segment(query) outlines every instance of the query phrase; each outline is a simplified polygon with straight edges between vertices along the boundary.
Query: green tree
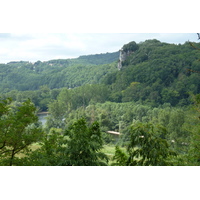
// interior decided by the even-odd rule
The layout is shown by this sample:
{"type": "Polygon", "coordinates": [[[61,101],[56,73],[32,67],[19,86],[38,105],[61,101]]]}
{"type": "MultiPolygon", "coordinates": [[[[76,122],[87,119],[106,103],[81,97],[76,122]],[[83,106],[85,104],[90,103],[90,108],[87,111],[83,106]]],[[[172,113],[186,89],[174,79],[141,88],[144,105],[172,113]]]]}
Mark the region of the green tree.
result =
{"type": "Polygon", "coordinates": [[[107,156],[100,151],[103,147],[103,141],[100,130],[99,123],[95,122],[88,127],[84,118],[78,120],[69,127],[64,133],[61,129],[57,129],[53,128],[50,133],[46,134],[38,149],[28,154],[28,157],[24,158],[23,163],[28,166],[32,165],[37,166],[94,166],[107,165],[108,160],[107,156]]]}
{"type": "Polygon", "coordinates": [[[65,138],[66,138],[63,142],[63,147],[58,151],[61,153],[62,157],[61,161],[58,165],[82,166],[93,166],[106,165],[106,164],[108,160],[106,155],[100,151],[103,147],[103,142],[100,130],[99,124],[96,122],[93,123],[89,126],[88,127],[84,118],[78,120],[66,130],[65,134],[65,138]]]}
{"type": "Polygon", "coordinates": [[[193,124],[197,124],[196,125],[192,125],[191,130],[191,140],[189,148],[188,161],[189,162],[188,165],[194,165],[199,166],[200,164],[200,94],[193,96],[194,106],[195,111],[194,114],[195,118],[193,118],[193,124]],[[195,122],[197,123],[194,123],[195,122]]]}
{"type": "Polygon", "coordinates": [[[127,52],[130,51],[135,51],[139,49],[139,46],[135,43],[137,42],[133,41],[129,43],[124,45],[123,47],[123,51],[127,52]]]}
{"type": "Polygon", "coordinates": [[[60,135],[59,132],[58,132],[54,130],[52,133],[46,134],[45,135],[42,140],[39,144],[38,148],[35,150],[27,153],[27,155],[25,158],[21,159],[24,166],[58,166],[60,162],[60,159],[64,159],[59,155],[58,151],[63,140],[63,135],[60,135]]]}
{"type": "Polygon", "coordinates": [[[180,94],[176,91],[171,89],[163,88],[162,92],[161,92],[163,103],[165,102],[166,104],[166,102],[172,104],[170,105],[174,106],[178,103],[180,94]]]}
{"type": "Polygon", "coordinates": [[[0,103],[0,156],[1,158],[0,163],[3,165],[15,165],[16,155],[26,150],[27,151],[29,146],[34,143],[40,140],[42,136],[42,130],[34,123],[38,123],[38,118],[36,114],[36,109],[30,100],[25,101],[20,105],[13,105],[12,99],[8,99],[2,100],[1,98],[0,103]]]}
{"type": "Polygon", "coordinates": [[[114,161],[117,161],[111,165],[118,166],[125,166],[127,165],[128,155],[124,152],[121,150],[119,146],[116,146],[115,149],[115,154],[113,158],[114,161]]]}
{"type": "Polygon", "coordinates": [[[116,152],[114,157],[116,161],[117,164],[132,166],[161,166],[172,165],[171,159],[175,156],[176,156],[176,153],[171,150],[170,151],[169,145],[166,140],[165,138],[166,132],[165,128],[161,127],[162,126],[157,127],[152,125],[153,124],[145,123],[138,123],[133,125],[130,129],[130,140],[128,143],[127,150],[127,154],[128,156],[120,150],[116,148],[116,152]]]}

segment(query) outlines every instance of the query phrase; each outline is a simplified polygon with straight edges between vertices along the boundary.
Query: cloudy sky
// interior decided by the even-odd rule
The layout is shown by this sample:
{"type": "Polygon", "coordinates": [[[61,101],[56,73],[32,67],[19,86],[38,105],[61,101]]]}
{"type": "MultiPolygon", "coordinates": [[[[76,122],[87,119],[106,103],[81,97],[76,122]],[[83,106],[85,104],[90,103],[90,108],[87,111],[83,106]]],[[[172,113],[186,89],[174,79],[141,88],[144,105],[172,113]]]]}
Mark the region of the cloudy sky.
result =
{"type": "Polygon", "coordinates": [[[11,34],[7,33],[0,33],[0,63],[6,63],[12,61],[27,61],[34,62],[39,60],[41,61],[45,61],[53,59],[58,59],[75,58],[81,55],[98,54],[98,53],[115,52],[119,50],[123,45],[131,41],[135,41],[138,43],[145,40],[150,39],[157,39],[163,42],[174,43],[178,44],[183,43],[189,40],[190,41],[198,42],[197,35],[196,33],[175,33],[173,34],[169,33],[163,34],[165,33],[59,33],[61,34],[55,33],[32,33],[34,34],[26,33],[28,34],[15,33],[11,34]]]}

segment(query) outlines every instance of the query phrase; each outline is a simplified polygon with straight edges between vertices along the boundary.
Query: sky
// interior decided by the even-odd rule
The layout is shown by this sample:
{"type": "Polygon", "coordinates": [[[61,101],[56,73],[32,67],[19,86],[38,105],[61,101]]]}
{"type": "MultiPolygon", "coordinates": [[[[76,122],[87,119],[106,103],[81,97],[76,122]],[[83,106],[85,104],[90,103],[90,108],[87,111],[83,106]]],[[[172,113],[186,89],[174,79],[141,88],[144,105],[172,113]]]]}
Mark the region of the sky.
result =
{"type": "Polygon", "coordinates": [[[148,39],[157,39],[163,42],[179,44],[183,44],[187,41],[191,41],[198,42],[197,33],[31,33],[0,33],[0,63],[7,63],[11,61],[24,61],[35,62],[39,60],[42,61],[46,61],[54,59],[60,59],[75,58],[82,55],[98,54],[100,53],[115,52],[122,48],[123,45],[133,41],[137,43],[142,42],[148,39]]]}

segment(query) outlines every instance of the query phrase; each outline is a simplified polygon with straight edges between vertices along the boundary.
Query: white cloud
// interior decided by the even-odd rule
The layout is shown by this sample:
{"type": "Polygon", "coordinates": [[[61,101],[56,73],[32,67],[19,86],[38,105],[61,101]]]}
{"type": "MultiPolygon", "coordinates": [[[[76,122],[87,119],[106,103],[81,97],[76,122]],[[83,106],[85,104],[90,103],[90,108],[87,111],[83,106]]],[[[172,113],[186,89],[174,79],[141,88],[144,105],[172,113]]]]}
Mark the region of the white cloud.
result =
{"type": "Polygon", "coordinates": [[[135,41],[138,43],[145,40],[150,39],[157,39],[163,42],[176,43],[183,43],[188,40],[197,42],[197,36],[194,32],[193,34],[189,33],[186,34],[182,33],[178,34],[160,33],[93,33],[51,33],[41,33],[43,34],[36,33],[32,34],[26,33],[18,33],[8,34],[2,33],[4,34],[0,34],[0,63],[23,60],[33,62],[39,60],[43,61],[60,58],[62,59],[67,58],[73,58],[82,55],[95,54],[100,53],[113,52],[117,51],[125,44],[131,41],[135,41]]]}

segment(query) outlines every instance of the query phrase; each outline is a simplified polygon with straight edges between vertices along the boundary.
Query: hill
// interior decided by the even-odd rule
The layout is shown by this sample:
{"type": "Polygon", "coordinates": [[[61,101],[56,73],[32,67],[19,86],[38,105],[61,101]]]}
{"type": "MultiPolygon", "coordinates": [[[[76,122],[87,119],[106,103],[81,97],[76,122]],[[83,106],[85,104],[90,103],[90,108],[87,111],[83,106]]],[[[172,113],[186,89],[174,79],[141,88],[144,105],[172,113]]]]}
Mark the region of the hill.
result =
{"type": "MultiPolygon", "coordinates": [[[[189,69],[200,71],[200,51],[192,47],[189,42],[182,44],[173,44],[163,43],[155,39],[153,40],[147,40],[138,44],[131,42],[123,46],[121,52],[81,56],[75,59],[62,59],[52,60],[45,62],[38,61],[34,63],[24,61],[18,62],[11,62],[0,66],[0,92],[5,93],[14,90],[22,91],[31,90],[38,90],[41,86],[46,85],[51,89],[62,88],[74,88],[89,84],[104,84],[110,90],[106,100],[119,103],[126,102],[140,102],[149,103],[156,106],[166,103],[170,103],[173,107],[177,105],[181,106],[190,104],[190,93],[195,94],[200,93],[200,78],[198,73],[194,73],[188,70],[189,69]],[[119,69],[119,64],[118,61],[122,62],[119,69]],[[123,56],[123,60],[118,56],[123,56]]],[[[197,42],[195,45],[198,46],[197,42]]]]}
{"type": "Polygon", "coordinates": [[[16,62],[10,62],[6,64],[0,64],[0,92],[8,92],[12,90],[17,90],[21,91],[30,90],[37,90],[40,86],[47,85],[50,89],[56,88],[60,88],[65,87],[72,88],[77,87],[81,85],[88,84],[99,83],[104,76],[108,73],[112,72],[116,70],[114,66],[113,62],[117,60],[119,56],[119,51],[114,53],[98,54],[95,55],[81,56],[75,59],[62,59],[52,60],[45,62],[38,61],[34,63],[24,61],[16,62]]]}
{"type": "MultiPolygon", "coordinates": [[[[200,51],[194,48],[187,42],[183,45],[179,44],[179,45],[163,43],[157,40],[148,40],[137,45],[139,48],[128,56],[125,61],[122,62],[122,67],[120,71],[117,71],[111,74],[107,74],[103,82],[112,88],[112,101],[118,102],[141,101],[152,102],[157,104],[169,103],[172,105],[184,105],[190,103],[189,97],[191,93],[195,94],[200,93],[200,77],[198,73],[194,73],[188,70],[189,69],[200,71],[200,51]]],[[[200,46],[197,42],[196,46],[200,46]]]]}

